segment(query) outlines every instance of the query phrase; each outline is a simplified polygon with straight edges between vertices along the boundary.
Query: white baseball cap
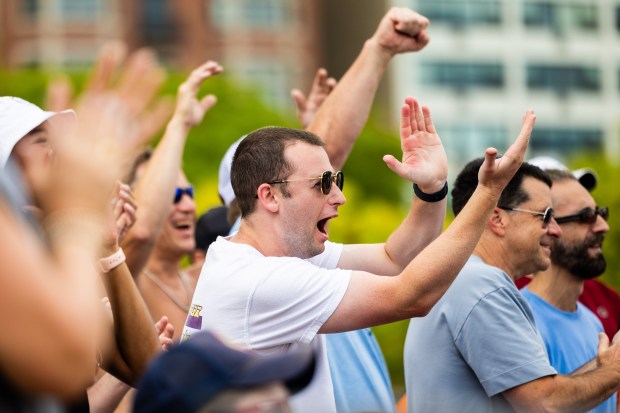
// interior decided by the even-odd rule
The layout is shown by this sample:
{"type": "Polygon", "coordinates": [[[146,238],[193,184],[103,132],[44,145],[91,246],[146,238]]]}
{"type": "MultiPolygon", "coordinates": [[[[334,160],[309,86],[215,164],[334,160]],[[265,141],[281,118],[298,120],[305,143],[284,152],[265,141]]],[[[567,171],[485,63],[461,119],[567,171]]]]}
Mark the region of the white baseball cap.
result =
{"type": "Polygon", "coordinates": [[[244,135],[230,146],[224,155],[219,166],[218,179],[218,192],[224,203],[228,208],[236,197],[233,190],[231,180],[231,171],[233,158],[239,143],[248,135],[244,135]]]}
{"type": "Polygon", "coordinates": [[[527,161],[528,163],[536,166],[544,170],[557,170],[570,171],[573,175],[588,191],[592,191],[597,185],[598,178],[594,170],[587,168],[583,168],[571,171],[566,166],[556,159],[548,156],[538,156],[527,161]]]}
{"type": "Polygon", "coordinates": [[[4,168],[15,145],[26,135],[35,128],[56,115],[69,115],[74,118],[76,113],[71,110],[67,110],[60,112],[52,112],[44,111],[35,105],[18,97],[2,96],[0,99],[0,169],[4,168]]]}

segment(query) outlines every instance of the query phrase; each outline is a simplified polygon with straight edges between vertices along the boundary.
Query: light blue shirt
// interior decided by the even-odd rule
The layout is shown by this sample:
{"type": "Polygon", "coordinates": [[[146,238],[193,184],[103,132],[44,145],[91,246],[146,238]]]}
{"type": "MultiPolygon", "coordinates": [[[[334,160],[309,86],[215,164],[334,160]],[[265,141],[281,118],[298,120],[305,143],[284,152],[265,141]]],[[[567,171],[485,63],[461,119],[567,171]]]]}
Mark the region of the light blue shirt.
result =
{"type": "Polygon", "coordinates": [[[387,412],[391,413],[395,411],[395,403],[391,383],[384,358],[373,333],[369,328],[349,332],[327,335],[327,346],[329,366],[332,378],[337,410],[340,413],[377,412],[387,412]]]}
{"type": "MultiPolygon", "coordinates": [[[[582,304],[577,301],[577,310],[573,312],[567,312],[559,310],[525,287],[520,291],[528,301],[532,309],[538,329],[544,341],[551,365],[561,374],[569,375],[583,365],[595,358],[598,347],[598,333],[604,331],[601,322],[591,311],[582,304]]],[[[611,397],[591,411],[597,413],[616,412],[616,393],[611,397]]]]}
{"type": "Polygon", "coordinates": [[[509,389],[542,377],[556,374],[555,369],[550,365],[543,342],[536,328],[533,314],[527,301],[517,289],[511,278],[498,268],[487,265],[478,257],[472,256],[444,295],[425,317],[411,319],[405,344],[404,361],[408,408],[408,413],[449,412],[493,413],[514,411],[502,393],[509,389]]]}

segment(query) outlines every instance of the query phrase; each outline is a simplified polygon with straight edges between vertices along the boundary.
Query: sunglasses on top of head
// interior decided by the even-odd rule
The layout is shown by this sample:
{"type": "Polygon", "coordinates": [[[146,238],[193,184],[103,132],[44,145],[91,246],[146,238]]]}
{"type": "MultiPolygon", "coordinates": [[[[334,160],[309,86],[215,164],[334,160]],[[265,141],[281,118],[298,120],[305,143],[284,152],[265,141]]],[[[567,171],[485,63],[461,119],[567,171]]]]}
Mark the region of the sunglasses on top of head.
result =
{"type": "Polygon", "coordinates": [[[190,198],[194,199],[194,190],[193,186],[189,186],[184,188],[180,187],[176,187],[174,196],[173,201],[174,205],[180,202],[184,194],[187,194],[190,198]]]}
{"type": "Polygon", "coordinates": [[[320,189],[322,194],[326,195],[330,193],[333,182],[341,191],[343,189],[344,181],[344,175],[342,171],[339,171],[334,173],[330,171],[325,171],[318,177],[307,178],[303,178],[288,180],[280,180],[268,182],[268,184],[276,184],[308,180],[318,180],[318,183],[320,183],[320,189]]]}
{"type": "Polygon", "coordinates": [[[554,217],[554,213],[553,208],[549,207],[542,211],[537,211],[526,209],[507,207],[498,206],[498,208],[509,211],[522,212],[541,216],[543,223],[543,227],[546,227],[554,217]]]}
{"type": "Polygon", "coordinates": [[[608,207],[600,207],[596,206],[595,208],[585,208],[576,214],[560,217],[556,217],[557,224],[562,224],[572,222],[577,222],[590,225],[595,223],[599,214],[606,222],[609,217],[609,211],[608,207]]]}

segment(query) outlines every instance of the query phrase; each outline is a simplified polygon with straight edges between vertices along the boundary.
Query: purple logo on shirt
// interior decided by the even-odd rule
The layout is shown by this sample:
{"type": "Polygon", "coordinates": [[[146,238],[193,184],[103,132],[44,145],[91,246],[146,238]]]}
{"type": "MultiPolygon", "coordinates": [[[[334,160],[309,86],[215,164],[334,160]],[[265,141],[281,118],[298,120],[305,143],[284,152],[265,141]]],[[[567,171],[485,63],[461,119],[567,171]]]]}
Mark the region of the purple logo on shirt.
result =
{"type": "Polygon", "coordinates": [[[199,330],[201,329],[202,325],[202,317],[200,313],[203,307],[194,303],[189,311],[186,323],[186,326],[199,330]]]}

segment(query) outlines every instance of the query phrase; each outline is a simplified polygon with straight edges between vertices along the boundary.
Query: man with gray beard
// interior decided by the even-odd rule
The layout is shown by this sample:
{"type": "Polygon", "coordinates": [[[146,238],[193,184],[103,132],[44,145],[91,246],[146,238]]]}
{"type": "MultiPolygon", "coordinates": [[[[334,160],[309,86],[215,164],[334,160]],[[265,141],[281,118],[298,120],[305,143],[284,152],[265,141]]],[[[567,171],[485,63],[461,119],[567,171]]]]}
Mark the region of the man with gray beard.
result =
{"type": "MultiPolygon", "coordinates": [[[[554,184],[551,189],[552,202],[557,222],[562,230],[562,235],[553,242],[551,256],[552,264],[547,270],[534,274],[530,283],[521,291],[531,306],[537,326],[544,341],[551,364],[560,374],[570,374],[597,356],[598,334],[603,331],[603,326],[597,317],[578,300],[583,291],[585,281],[601,275],[605,271],[606,263],[601,249],[605,234],[610,230],[607,221],[609,209],[598,207],[589,192],[574,176],[570,171],[560,170],[546,170],[554,184]]],[[[615,394],[591,411],[598,412],[616,412],[615,394]]]]}

